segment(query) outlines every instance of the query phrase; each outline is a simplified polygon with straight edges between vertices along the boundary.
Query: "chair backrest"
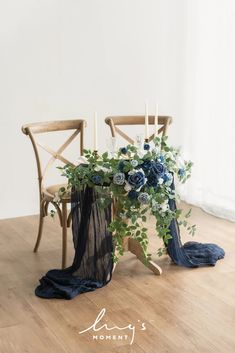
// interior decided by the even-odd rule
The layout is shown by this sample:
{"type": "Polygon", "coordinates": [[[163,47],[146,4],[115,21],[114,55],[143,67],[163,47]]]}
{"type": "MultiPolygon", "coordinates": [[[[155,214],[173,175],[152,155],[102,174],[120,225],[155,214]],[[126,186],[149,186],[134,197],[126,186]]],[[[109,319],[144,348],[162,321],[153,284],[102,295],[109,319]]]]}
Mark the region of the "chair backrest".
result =
{"type": "MultiPolygon", "coordinates": [[[[134,140],[119,128],[119,126],[136,125],[144,125],[145,123],[145,116],[109,116],[111,117],[106,117],[105,122],[110,126],[112,137],[116,137],[118,133],[121,136],[131,144],[134,144],[134,140]]],[[[160,126],[158,130],[158,134],[162,134],[164,136],[166,135],[168,128],[168,127],[172,122],[172,118],[168,116],[159,116],[158,119],[158,126],[160,126]]],[[[149,115],[149,125],[154,125],[155,121],[155,117],[151,115],[150,117],[149,115]]],[[[153,134],[149,137],[149,141],[150,141],[154,138],[154,134],[153,134]]]]}
{"type": "Polygon", "coordinates": [[[86,122],[83,118],[78,120],[69,120],[55,121],[43,122],[28,124],[22,126],[22,132],[30,137],[33,147],[36,159],[37,165],[39,184],[40,192],[41,192],[44,179],[46,175],[56,160],[59,160],[65,164],[69,164],[74,165],[74,164],[64,157],[62,156],[62,152],[68,147],[78,134],[80,134],[80,154],[83,155],[84,133],[84,129],[86,125],[86,122]],[[35,137],[36,134],[41,134],[51,132],[65,131],[68,130],[75,130],[66,140],[56,151],[45,144],[38,141],[35,137]],[[51,155],[51,157],[45,167],[42,171],[41,157],[40,159],[39,147],[51,155]]]}

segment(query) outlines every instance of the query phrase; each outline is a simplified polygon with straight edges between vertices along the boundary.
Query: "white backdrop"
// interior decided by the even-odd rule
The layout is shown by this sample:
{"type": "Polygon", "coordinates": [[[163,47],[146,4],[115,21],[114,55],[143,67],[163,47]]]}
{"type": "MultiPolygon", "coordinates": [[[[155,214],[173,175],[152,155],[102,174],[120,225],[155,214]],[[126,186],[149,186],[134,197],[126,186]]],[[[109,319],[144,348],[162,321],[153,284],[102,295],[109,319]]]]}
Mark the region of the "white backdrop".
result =
{"type": "Polygon", "coordinates": [[[234,79],[234,15],[235,5],[233,0],[196,0],[98,0],[10,0],[1,2],[0,25],[0,41],[1,45],[0,68],[1,79],[0,84],[1,101],[0,110],[1,178],[0,201],[0,218],[38,213],[37,178],[33,152],[28,139],[20,131],[21,125],[28,122],[68,118],[85,117],[88,121],[86,136],[86,146],[92,146],[91,122],[93,111],[97,110],[99,114],[99,133],[102,137],[101,148],[105,149],[105,137],[109,133],[103,122],[103,117],[112,114],[141,114],[144,110],[144,100],[148,98],[153,112],[154,103],[157,97],[161,114],[174,116],[174,124],[170,131],[171,142],[182,146],[183,150],[195,163],[192,181],[181,191],[185,199],[226,217],[233,218],[235,196],[233,155],[234,145],[233,93],[234,79]]]}
{"type": "Polygon", "coordinates": [[[202,206],[205,210],[222,217],[235,220],[235,166],[234,162],[235,140],[235,31],[235,2],[231,0],[196,0],[188,0],[186,14],[187,20],[185,42],[185,58],[183,105],[183,137],[182,144],[190,157],[194,162],[193,177],[182,191],[186,201],[202,206]]]}

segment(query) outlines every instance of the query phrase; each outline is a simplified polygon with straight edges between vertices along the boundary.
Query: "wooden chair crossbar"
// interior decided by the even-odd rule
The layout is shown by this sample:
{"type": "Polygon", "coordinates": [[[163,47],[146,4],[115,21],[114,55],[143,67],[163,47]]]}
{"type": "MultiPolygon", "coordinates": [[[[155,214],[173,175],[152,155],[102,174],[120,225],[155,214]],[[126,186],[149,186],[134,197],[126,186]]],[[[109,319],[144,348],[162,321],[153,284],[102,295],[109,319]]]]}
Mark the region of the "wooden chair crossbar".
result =
{"type": "Polygon", "coordinates": [[[43,174],[42,172],[42,176],[44,179],[47,172],[48,172],[50,168],[56,160],[59,160],[65,164],[69,164],[73,166],[75,166],[72,162],[63,157],[61,154],[71,143],[79,133],[80,131],[78,128],[61,146],[57,151],[55,151],[48,146],[41,142],[39,140],[35,141],[37,146],[38,146],[51,155],[52,155],[51,159],[50,159],[45,167],[43,174]]]}

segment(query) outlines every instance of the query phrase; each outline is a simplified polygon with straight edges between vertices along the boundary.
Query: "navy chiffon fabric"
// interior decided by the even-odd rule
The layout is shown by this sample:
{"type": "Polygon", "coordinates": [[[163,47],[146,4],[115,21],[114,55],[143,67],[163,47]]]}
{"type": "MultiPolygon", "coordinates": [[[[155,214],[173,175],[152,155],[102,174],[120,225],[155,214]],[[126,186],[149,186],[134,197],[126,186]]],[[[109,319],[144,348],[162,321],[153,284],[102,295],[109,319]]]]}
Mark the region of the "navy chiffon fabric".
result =
{"type": "MultiPolygon", "coordinates": [[[[216,244],[208,243],[200,243],[192,241],[187,242],[183,245],[182,245],[180,236],[180,232],[177,220],[173,219],[170,225],[170,233],[172,237],[169,241],[167,245],[167,251],[170,257],[175,264],[180,265],[186,267],[193,268],[208,265],[214,266],[218,260],[224,258],[225,254],[224,250],[216,244]]],[[[174,200],[169,200],[170,210],[176,210],[176,205],[174,200]]]]}
{"type": "Polygon", "coordinates": [[[75,250],[75,254],[72,266],[63,270],[57,269],[48,271],[47,274],[40,279],[40,284],[35,291],[36,295],[43,298],[56,298],[71,299],[77,295],[85,292],[92,291],[105,285],[111,280],[113,265],[112,255],[113,249],[112,235],[107,228],[111,220],[111,206],[104,210],[101,210],[96,201],[98,196],[93,188],[87,188],[82,191],[77,192],[72,192],[71,200],[72,226],[73,239],[75,250]]]}
{"type": "MultiPolygon", "coordinates": [[[[100,209],[96,202],[98,196],[94,189],[86,187],[83,191],[73,191],[71,198],[72,226],[73,239],[75,250],[75,254],[72,266],[62,270],[58,269],[48,271],[47,274],[40,279],[40,285],[36,288],[35,293],[38,297],[47,298],[71,299],[79,294],[97,289],[103,287],[111,280],[113,265],[112,255],[113,249],[112,235],[107,228],[111,220],[111,206],[104,210],[100,209]]],[[[217,261],[225,256],[224,250],[215,244],[203,244],[195,242],[188,242],[182,245],[177,220],[173,220],[170,225],[169,229],[172,237],[167,244],[167,251],[170,257],[175,264],[192,268],[207,265],[214,266],[217,261]]],[[[176,210],[175,200],[169,200],[169,205],[172,210],[176,210]]]]}

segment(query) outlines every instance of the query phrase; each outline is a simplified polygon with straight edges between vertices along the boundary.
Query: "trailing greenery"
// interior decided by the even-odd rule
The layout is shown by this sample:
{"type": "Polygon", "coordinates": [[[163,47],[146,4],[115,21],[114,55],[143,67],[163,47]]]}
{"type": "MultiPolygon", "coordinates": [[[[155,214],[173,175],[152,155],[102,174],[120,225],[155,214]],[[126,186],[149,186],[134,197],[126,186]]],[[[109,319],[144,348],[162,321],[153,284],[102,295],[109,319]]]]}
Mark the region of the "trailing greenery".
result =
{"type": "MultiPolygon", "coordinates": [[[[179,219],[180,224],[187,228],[189,234],[194,235],[195,231],[195,225],[191,226],[188,221],[191,211],[184,215],[180,209],[174,211],[169,208],[169,199],[178,200],[179,196],[175,191],[173,185],[173,179],[176,175],[179,182],[183,183],[190,177],[192,164],[192,161],[184,161],[180,155],[180,151],[168,145],[166,137],[156,137],[152,148],[147,142],[140,150],[135,146],[131,145],[121,148],[113,157],[109,157],[108,151],[100,155],[88,150],[84,150],[84,154],[83,163],[75,167],[68,164],[61,168],[63,177],[64,175],[68,181],[68,189],[74,187],[78,190],[82,190],[85,187],[95,188],[99,195],[97,201],[100,207],[105,208],[114,201],[115,207],[115,218],[109,225],[109,229],[113,234],[114,241],[119,255],[123,255],[123,238],[127,236],[134,238],[139,242],[143,250],[146,260],[150,259],[150,255],[148,252],[148,220],[149,214],[155,217],[156,221],[156,234],[163,240],[163,247],[157,250],[159,257],[165,252],[168,242],[171,238],[169,228],[170,224],[173,219],[179,219]]],[[[66,190],[62,189],[57,197],[57,202],[66,190]]],[[[113,256],[117,262],[117,254],[113,256]]]]}

